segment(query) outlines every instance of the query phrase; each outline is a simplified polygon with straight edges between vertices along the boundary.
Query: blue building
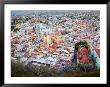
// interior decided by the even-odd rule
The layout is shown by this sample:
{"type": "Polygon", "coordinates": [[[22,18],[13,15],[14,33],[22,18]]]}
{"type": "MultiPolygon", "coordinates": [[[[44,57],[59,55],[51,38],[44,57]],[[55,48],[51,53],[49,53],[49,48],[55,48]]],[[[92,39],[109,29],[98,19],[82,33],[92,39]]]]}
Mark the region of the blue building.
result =
{"type": "Polygon", "coordinates": [[[91,49],[90,55],[92,59],[93,57],[93,60],[97,69],[100,69],[100,49],[94,49],[92,51],[91,49]],[[99,51],[99,52],[98,53],[98,51],[99,51]]]}

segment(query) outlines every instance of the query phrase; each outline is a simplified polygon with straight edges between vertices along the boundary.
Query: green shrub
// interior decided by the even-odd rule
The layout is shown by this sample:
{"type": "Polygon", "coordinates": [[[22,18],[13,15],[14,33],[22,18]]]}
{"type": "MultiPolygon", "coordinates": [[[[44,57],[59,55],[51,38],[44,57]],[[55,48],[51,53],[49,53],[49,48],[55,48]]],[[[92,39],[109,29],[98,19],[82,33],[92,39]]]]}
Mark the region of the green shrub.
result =
{"type": "Polygon", "coordinates": [[[43,76],[51,76],[50,70],[49,70],[47,66],[43,66],[31,65],[33,64],[29,65],[25,65],[22,63],[13,63],[12,61],[11,66],[11,76],[14,77],[23,77],[27,76],[25,77],[30,76],[28,77],[32,76],[30,77],[43,76]]]}

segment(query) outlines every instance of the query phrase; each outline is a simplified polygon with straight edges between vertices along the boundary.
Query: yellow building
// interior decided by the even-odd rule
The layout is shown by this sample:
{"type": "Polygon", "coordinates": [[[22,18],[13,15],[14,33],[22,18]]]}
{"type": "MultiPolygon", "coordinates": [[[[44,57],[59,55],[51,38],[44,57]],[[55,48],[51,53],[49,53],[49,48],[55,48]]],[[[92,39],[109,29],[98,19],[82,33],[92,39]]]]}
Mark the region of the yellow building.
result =
{"type": "Polygon", "coordinates": [[[16,24],[15,28],[18,29],[22,28],[20,27],[22,26],[18,23],[19,24],[16,24]]]}

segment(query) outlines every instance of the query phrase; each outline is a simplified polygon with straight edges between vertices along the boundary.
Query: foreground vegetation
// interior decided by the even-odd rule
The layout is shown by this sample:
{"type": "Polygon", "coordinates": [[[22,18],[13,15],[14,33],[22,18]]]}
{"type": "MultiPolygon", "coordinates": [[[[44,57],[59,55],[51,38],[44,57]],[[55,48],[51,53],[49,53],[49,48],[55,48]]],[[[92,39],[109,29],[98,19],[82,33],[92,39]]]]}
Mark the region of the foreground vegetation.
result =
{"type": "Polygon", "coordinates": [[[73,64],[74,65],[68,66],[66,67],[61,70],[51,69],[48,68],[48,66],[45,66],[41,65],[43,66],[31,65],[33,64],[29,65],[25,65],[22,63],[16,63],[12,62],[11,65],[11,76],[14,77],[99,77],[100,75],[100,71],[95,69],[94,70],[90,70],[88,73],[88,71],[84,71],[83,69],[83,71],[78,67],[73,64]]]}

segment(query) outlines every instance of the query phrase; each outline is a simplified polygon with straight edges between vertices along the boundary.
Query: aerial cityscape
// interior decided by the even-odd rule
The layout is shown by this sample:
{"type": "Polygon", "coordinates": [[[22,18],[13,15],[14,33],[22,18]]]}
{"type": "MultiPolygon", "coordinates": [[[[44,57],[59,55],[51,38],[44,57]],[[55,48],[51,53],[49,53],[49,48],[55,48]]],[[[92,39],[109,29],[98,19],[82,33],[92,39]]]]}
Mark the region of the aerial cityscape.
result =
{"type": "Polygon", "coordinates": [[[98,10],[12,10],[11,13],[11,65],[11,76],[14,77],[100,77],[100,11],[98,10]]]}

